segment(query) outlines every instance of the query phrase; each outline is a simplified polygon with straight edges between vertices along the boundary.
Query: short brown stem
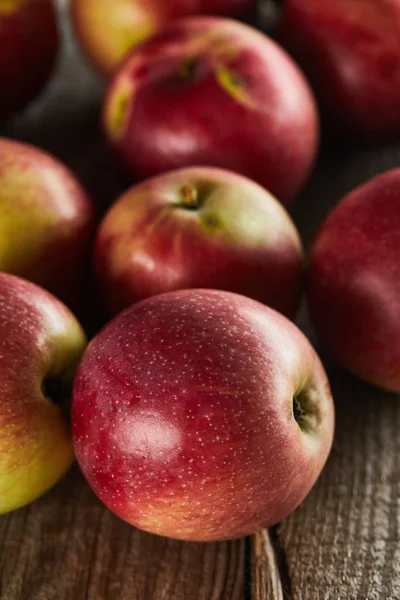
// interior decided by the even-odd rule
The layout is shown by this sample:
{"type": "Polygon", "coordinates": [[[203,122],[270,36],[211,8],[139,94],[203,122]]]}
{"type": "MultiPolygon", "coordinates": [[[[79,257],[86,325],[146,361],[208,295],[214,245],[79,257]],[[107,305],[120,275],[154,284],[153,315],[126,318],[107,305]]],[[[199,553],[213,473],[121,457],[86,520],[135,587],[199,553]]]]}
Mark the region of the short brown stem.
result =
{"type": "Polygon", "coordinates": [[[184,184],[180,190],[181,201],[183,206],[188,209],[195,210],[199,208],[198,191],[194,185],[190,184],[184,184]]]}

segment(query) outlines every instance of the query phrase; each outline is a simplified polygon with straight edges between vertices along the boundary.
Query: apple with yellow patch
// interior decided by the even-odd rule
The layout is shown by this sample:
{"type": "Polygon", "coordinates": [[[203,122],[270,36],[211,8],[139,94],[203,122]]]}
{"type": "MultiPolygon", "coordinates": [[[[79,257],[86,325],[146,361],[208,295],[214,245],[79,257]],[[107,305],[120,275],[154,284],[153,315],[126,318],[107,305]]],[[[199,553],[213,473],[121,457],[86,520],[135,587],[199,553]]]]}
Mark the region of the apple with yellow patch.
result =
{"type": "Polygon", "coordinates": [[[0,142],[0,271],[11,273],[23,277],[41,285],[69,304],[74,304],[78,301],[87,272],[90,245],[94,224],[94,209],[85,191],[70,171],[56,159],[39,149],[13,140],[2,138],[0,142]]]}
{"type": "Polygon", "coordinates": [[[59,39],[56,16],[53,0],[0,0],[0,27],[1,35],[0,58],[0,118],[4,118],[21,109],[37,95],[42,89],[52,73],[58,52],[59,44],[59,39]]]}
{"type": "Polygon", "coordinates": [[[288,55],[272,40],[248,26],[228,19],[205,17],[180,19],[140,46],[124,63],[111,82],[104,109],[104,128],[111,147],[132,176],[147,177],[175,168],[198,165],[208,165],[232,170],[255,180],[286,205],[299,193],[313,166],[318,143],[318,118],[312,93],[302,73],[288,55]]]}
{"type": "Polygon", "coordinates": [[[0,273],[0,513],[5,513],[18,508],[36,499],[58,482],[73,462],[73,452],[69,427],[64,414],[65,403],[69,401],[72,382],[77,364],[86,346],[86,338],[78,322],[69,310],[58,300],[40,287],[12,275],[0,273]]]}
{"type": "Polygon", "coordinates": [[[246,16],[254,13],[257,5],[257,0],[72,0],[72,14],[76,32],[85,52],[93,64],[103,73],[107,75],[111,74],[124,57],[137,45],[155,33],[167,24],[185,16],[199,14],[234,16],[246,16]]]}
{"type": "Polygon", "coordinates": [[[110,209],[100,226],[95,246],[95,268],[106,303],[111,313],[116,313],[133,303],[150,296],[176,289],[201,288],[215,288],[237,292],[256,299],[290,316],[294,315],[299,302],[302,287],[304,264],[302,246],[298,232],[283,206],[264,189],[252,181],[232,172],[208,167],[194,167],[173,171],[147,180],[127,191],[110,209]]]}

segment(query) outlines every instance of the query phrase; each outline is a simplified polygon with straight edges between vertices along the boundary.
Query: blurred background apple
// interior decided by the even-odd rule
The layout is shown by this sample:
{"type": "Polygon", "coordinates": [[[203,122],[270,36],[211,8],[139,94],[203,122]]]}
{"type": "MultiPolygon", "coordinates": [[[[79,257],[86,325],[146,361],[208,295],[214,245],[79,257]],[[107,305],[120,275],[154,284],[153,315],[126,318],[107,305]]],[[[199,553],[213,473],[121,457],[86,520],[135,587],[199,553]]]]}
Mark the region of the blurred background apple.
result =
{"type": "Polygon", "coordinates": [[[150,176],[175,168],[198,165],[209,165],[233,170],[258,182],[287,206],[299,193],[313,166],[318,144],[318,119],[312,93],[302,73],[291,59],[275,42],[249,26],[228,19],[205,17],[189,17],[177,21],[143,44],[125,61],[112,80],[104,107],[104,128],[112,149],[133,178],[150,176]]]}
{"type": "Polygon", "coordinates": [[[400,0],[286,0],[283,5],[280,39],[307,74],[326,114],[327,122],[334,117],[335,125],[330,124],[331,131],[340,123],[343,131],[351,131],[358,134],[400,136],[400,0]]]}
{"type": "Polygon", "coordinates": [[[87,276],[91,239],[94,227],[94,211],[87,194],[71,172],[60,162],[40,149],[8,139],[0,138],[0,271],[11,273],[23,277],[41,285],[69,304],[76,305],[81,297],[87,276]]]}
{"type": "Polygon", "coordinates": [[[125,56],[136,46],[167,24],[185,16],[199,14],[234,16],[245,16],[255,12],[257,0],[72,0],[72,7],[73,20],[78,37],[86,54],[97,68],[106,75],[110,75],[125,56]]]}
{"type": "Polygon", "coordinates": [[[339,203],[321,226],[312,250],[309,279],[309,298],[312,318],[321,342],[337,361],[364,379],[391,391],[400,393],[400,168],[378,176],[350,193],[339,203]]]}
{"type": "Polygon", "coordinates": [[[1,34],[0,57],[0,120],[8,117],[13,113],[21,109],[34,98],[42,89],[51,75],[58,54],[59,40],[56,16],[53,0],[1,0],[0,5],[0,28],[1,34]]]}

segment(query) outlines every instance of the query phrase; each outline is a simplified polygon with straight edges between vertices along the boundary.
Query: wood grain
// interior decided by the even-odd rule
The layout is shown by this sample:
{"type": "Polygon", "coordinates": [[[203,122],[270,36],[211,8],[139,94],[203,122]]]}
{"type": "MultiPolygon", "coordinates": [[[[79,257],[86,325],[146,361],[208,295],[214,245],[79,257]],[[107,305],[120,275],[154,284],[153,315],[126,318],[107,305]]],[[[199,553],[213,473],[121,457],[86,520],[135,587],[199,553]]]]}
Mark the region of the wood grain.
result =
{"type": "Polygon", "coordinates": [[[0,518],[0,599],[5,600],[137,600],[244,600],[244,540],[212,544],[181,543],[140,532],[112,515],[92,493],[75,467],[68,476],[54,490],[32,505],[0,518]]]}
{"type": "Polygon", "coordinates": [[[272,543],[270,534],[267,529],[252,537],[251,544],[251,557],[252,563],[251,567],[252,571],[251,590],[253,596],[260,600],[284,600],[284,586],[283,577],[278,565],[278,559],[276,551],[272,543]]]}

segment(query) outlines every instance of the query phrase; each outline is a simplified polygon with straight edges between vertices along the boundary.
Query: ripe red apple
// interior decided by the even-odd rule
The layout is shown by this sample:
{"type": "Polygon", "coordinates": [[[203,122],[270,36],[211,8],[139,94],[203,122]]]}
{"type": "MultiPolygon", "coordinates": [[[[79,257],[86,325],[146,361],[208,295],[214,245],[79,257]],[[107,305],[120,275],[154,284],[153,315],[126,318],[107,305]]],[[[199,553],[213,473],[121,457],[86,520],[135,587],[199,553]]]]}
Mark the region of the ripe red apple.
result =
{"type": "Polygon", "coordinates": [[[4,118],[22,108],[40,92],[50,76],[53,69],[58,52],[59,41],[55,10],[52,0],[1,0],[0,5],[0,28],[1,34],[0,57],[0,118],[4,118]]]}
{"type": "Polygon", "coordinates": [[[97,68],[106,75],[110,75],[125,56],[140,43],[152,35],[167,24],[185,16],[200,14],[235,16],[249,14],[254,11],[258,0],[72,0],[72,14],[76,32],[85,52],[97,68]]]}
{"type": "Polygon", "coordinates": [[[241,293],[261,301],[293,317],[298,305],[302,286],[304,262],[302,246],[297,230],[284,208],[267,191],[248,179],[234,173],[214,168],[198,167],[178,170],[147,180],[128,191],[113,205],[100,226],[95,247],[95,268],[106,303],[111,313],[115,313],[141,299],[171,290],[190,288],[215,288],[241,293]]]}
{"type": "Polygon", "coordinates": [[[244,536],[277,522],[296,508],[313,486],[327,458],[332,442],[334,415],[330,389],[324,370],[313,348],[297,327],[279,313],[243,296],[214,290],[183,290],[150,298],[127,309],[113,320],[92,342],[80,365],[74,385],[72,412],[72,426],[75,452],[83,472],[94,491],[109,508],[131,524],[153,533],[186,540],[215,540],[244,536]]]}
{"type": "Polygon", "coordinates": [[[31,283],[11,275],[0,273],[0,501],[0,513],[5,513],[31,502],[56,484],[69,468],[73,460],[73,451],[69,427],[63,413],[63,406],[70,396],[75,368],[86,346],[86,338],[77,320],[65,306],[43,289],[31,283]]]}
{"type": "Polygon", "coordinates": [[[194,17],[179,20],[142,45],[126,60],[113,79],[105,102],[104,127],[111,146],[126,168],[140,177],[151,176],[174,168],[197,165],[207,165],[230,169],[256,180],[286,205],[293,200],[310,173],[317,149],[318,123],[313,96],[301,72],[281,48],[261,33],[241,23],[221,18],[194,17]]]}
{"type": "Polygon", "coordinates": [[[309,299],[313,321],[322,343],[338,362],[369,382],[395,392],[400,392],[400,168],[376,177],[344,198],[328,217],[321,227],[312,250],[309,279],[309,299]]]}
{"type": "Polygon", "coordinates": [[[319,99],[325,110],[346,128],[366,134],[379,134],[400,135],[400,0],[290,0],[286,0],[284,4],[280,39],[309,76],[319,99]]]}
{"type": "Polygon", "coordinates": [[[0,142],[0,271],[15,274],[38,283],[68,303],[74,304],[79,296],[85,278],[94,221],[94,212],[86,193],[70,171],[61,163],[46,153],[36,148],[11,140],[2,138],[0,142]]]}

